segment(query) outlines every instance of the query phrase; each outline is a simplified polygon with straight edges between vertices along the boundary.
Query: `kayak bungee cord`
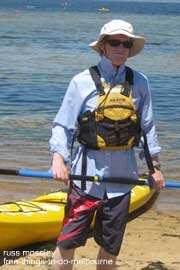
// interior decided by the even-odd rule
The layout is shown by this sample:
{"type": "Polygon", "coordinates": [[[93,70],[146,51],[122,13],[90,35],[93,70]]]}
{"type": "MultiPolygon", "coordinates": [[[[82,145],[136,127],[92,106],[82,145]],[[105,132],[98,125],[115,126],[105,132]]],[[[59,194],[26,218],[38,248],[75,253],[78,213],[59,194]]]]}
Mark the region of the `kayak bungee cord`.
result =
{"type": "MultiPolygon", "coordinates": [[[[137,180],[128,178],[116,177],[103,177],[95,175],[96,176],[90,176],[74,175],[70,174],[69,176],[69,180],[72,181],[72,180],[87,181],[95,182],[114,183],[118,183],[134,185],[145,185],[152,186],[152,181],[147,179],[137,180]]],[[[26,177],[43,178],[52,179],[53,177],[52,173],[51,172],[47,172],[35,171],[23,169],[18,170],[8,169],[0,169],[0,174],[5,175],[21,176],[26,177]]],[[[166,181],[164,187],[169,188],[180,188],[180,182],[172,181],[166,181]]]]}

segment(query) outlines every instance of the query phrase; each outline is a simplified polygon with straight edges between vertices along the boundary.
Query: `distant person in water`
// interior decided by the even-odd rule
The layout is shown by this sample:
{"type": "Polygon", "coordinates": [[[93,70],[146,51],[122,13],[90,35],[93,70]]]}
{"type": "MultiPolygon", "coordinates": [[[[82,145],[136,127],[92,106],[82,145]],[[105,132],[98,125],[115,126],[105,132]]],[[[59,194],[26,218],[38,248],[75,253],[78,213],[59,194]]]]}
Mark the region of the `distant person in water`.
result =
{"type": "MultiPolygon", "coordinates": [[[[144,37],[136,36],[130,23],[120,20],[112,20],[103,26],[97,40],[89,45],[100,55],[100,62],[95,66],[90,68],[75,76],[70,83],[61,106],[54,121],[50,142],[51,150],[53,154],[52,171],[54,179],[61,181],[68,185],[70,169],[72,174],[85,176],[94,175],[111,178],[118,177],[138,180],[138,172],[134,150],[134,146],[138,146],[140,141],[144,142],[144,153],[147,160],[149,175],[154,189],[159,190],[164,187],[164,179],[160,169],[159,160],[160,147],[158,143],[152,108],[151,96],[147,76],[125,65],[127,59],[140,53],[144,46],[145,41],[144,37]],[[71,164],[69,149],[77,129],[78,131],[77,138],[79,142],[71,164]]],[[[69,184],[68,199],[65,211],[65,215],[62,229],[57,241],[57,247],[54,253],[54,260],[53,269],[72,269],[75,249],[81,246],[85,245],[95,211],[96,215],[93,231],[94,238],[99,247],[97,258],[97,270],[116,269],[116,258],[119,253],[127,221],[131,190],[133,185],[118,183],[103,183],[103,178],[101,183],[75,180],[69,184]],[[101,260],[107,260],[102,265],[101,260]]]]}

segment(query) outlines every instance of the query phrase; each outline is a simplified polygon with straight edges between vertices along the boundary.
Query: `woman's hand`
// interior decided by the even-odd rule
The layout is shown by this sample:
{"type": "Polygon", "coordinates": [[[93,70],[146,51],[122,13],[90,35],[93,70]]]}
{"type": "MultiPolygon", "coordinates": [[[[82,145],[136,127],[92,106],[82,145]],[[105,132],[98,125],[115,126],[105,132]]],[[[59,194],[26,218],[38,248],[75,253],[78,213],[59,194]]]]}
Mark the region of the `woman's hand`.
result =
{"type": "Polygon", "coordinates": [[[52,166],[52,170],[53,178],[57,180],[63,181],[66,185],[68,184],[69,176],[69,170],[68,166],[64,163],[64,161],[63,157],[58,154],[59,153],[54,153],[53,156],[52,166]]]}

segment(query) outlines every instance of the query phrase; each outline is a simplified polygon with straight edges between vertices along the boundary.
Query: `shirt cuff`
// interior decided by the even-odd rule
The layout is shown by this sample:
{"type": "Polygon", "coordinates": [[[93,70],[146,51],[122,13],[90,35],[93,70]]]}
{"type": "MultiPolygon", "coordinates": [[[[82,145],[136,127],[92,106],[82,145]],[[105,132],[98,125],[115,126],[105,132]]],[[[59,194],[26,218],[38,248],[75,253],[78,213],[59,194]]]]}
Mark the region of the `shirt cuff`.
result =
{"type": "Polygon", "coordinates": [[[51,145],[51,148],[50,149],[52,153],[56,153],[55,152],[59,154],[63,157],[65,163],[69,163],[70,161],[70,155],[68,151],[60,146],[56,145],[51,145]]]}
{"type": "MultiPolygon", "coordinates": [[[[158,146],[150,149],[149,150],[151,157],[157,156],[161,151],[161,147],[158,146]]],[[[144,149],[140,150],[139,154],[139,158],[142,160],[145,156],[144,155],[144,149]]]]}

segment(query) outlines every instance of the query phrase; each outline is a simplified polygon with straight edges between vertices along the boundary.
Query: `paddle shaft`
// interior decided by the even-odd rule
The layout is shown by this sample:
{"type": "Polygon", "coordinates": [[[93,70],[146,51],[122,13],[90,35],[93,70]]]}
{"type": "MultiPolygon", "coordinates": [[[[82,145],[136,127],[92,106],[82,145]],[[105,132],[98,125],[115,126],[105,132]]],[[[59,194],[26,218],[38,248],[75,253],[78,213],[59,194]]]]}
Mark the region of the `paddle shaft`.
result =
{"type": "MultiPolygon", "coordinates": [[[[118,177],[111,177],[113,178],[108,177],[90,176],[86,176],[69,174],[69,179],[70,181],[75,180],[83,181],[100,182],[106,182],[127,184],[138,185],[145,185],[147,184],[146,181],[142,181],[124,178],[118,177]]],[[[0,169],[0,174],[7,175],[21,176],[28,177],[46,178],[50,179],[53,178],[52,173],[48,172],[33,171],[29,170],[22,169],[18,170],[6,169],[0,169]]]]}
{"type": "MultiPolygon", "coordinates": [[[[85,181],[97,182],[112,183],[118,183],[136,185],[146,185],[150,186],[152,185],[151,181],[147,180],[136,180],[127,178],[117,177],[108,177],[92,176],[72,175],[72,173],[69,177],[70,181],[74,180],[85,181]]],[[[52,173],[48,172],[33,171],[29,170],[22,169],[18,170],[8,169],[0,169],[0,174],[5,175],[10,175],[27,177],[46,178],[50,179],[53,178],[52,173]]],[[[180,183],[173,181],[166,181],[165,183],[165,187],[170,188],[180,188],[180,183]]]]}

